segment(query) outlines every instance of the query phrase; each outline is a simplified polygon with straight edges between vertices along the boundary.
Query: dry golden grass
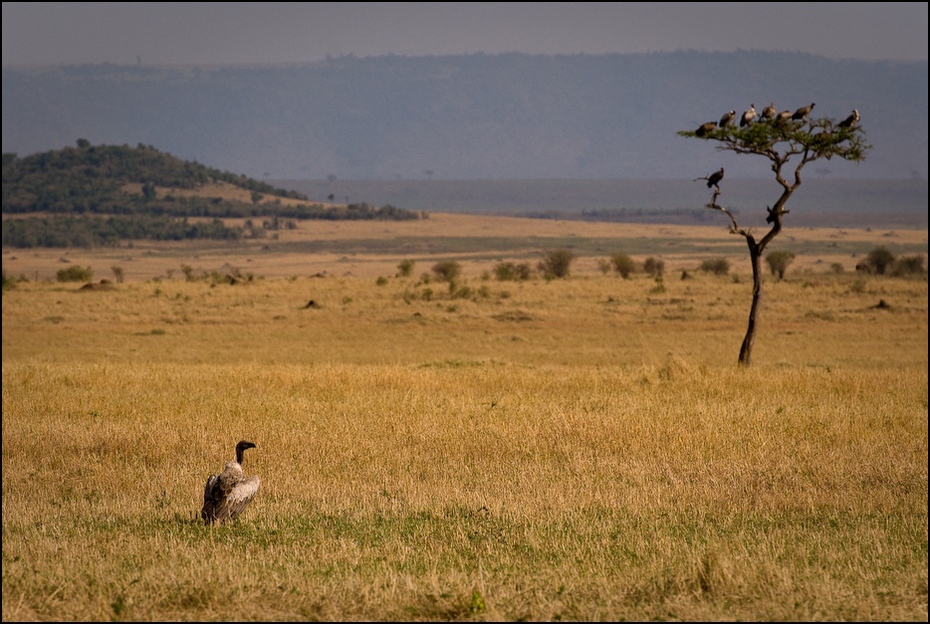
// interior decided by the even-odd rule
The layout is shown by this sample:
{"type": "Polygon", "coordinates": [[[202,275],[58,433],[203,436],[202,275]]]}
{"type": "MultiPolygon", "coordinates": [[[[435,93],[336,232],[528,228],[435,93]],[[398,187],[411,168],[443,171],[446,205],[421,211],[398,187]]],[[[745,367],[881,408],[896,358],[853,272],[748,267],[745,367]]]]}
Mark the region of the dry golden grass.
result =
{"type": "MultiPolygon", "coordinates": [[[[641,225],[431,213],[428,219],[413,221],[302,221],[296,229],[271,232],[268,238],[244,240],[234,243],[165,243],[135,242],[132,247],[87,250],[71,249],[3,250],[3,267],[8,275],[36,280],[54,279],[57,271],[73,264],[94,268],[96,278],[113,278],[111,267],[119,265],[128,281],[143,281],[180,275],[182,265],[192,266],[197,272],[227,271],[233,268],[262,277],[304,277],[321,273],[370,277],[395,275],[398,260],[406,258],[418,262],[418,271],[426,271],[439,259],[454,259],[462,263],[465,275],[476,277],[502,259],[538,260],[540,250],[563,247],[573,248],[579,256],[572,268],[574,273],[597,273],[597,260],[622,251],[641,261],[650,255],[665,260],[669,274],[695,268],[707,257],[726,256],[737,271],[747,274],[751,271],[743,237],[727,234],[725,222],[710,226],[641,225]]],[[[839,230],[823,228],[798,228],[786,230],[773,245],[773,249],[796,249],[797,257],[790,272],[824,272],[835,262],[852,272],[862,256],[881,244],[908,253],[927,252],[927,230],[839,230]]],[[[242,220],[227,220],[240,226],[242,220]]]]}
{"type": "Polygon", "coordinates": [[[464,276],[469,296],[452,298],[444,284],[390,276],[403,256],[388,257],[369,275],[259,279],[235,286],[162,279],[87,292],[74,284],[24,282],[3,294],[3,619],[166,619],[597,620],[601,619],[904,620],[927,619],[927,282],[803,271],[782,282],[768,281],[752,369],[735,366],[750,297],[748,278],[629,279],[579,269],[569,280],[514,282],[483,281],[478,260],[464,276]],[[259,445],[246,455],[246,472],[263,478],[260,495],[234,526],[208,529],[196,522],[206,476],[220,469],[242,437],[259,445]]]}

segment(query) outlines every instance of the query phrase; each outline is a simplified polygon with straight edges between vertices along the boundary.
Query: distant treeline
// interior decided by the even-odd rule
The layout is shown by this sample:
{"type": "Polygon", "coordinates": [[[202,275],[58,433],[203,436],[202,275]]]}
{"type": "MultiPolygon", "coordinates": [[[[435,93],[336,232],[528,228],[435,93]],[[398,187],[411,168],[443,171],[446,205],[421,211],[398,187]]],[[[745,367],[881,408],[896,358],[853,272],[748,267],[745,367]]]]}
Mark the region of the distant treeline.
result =
{"type": "Polygon", "coordinates": [[[2,213],[9,214],[43,213],[43,218],[23,219],[5,219],[3,223],[3,244],[22,247],[45,246],[82,246],[110,244],[123,239],[179,240],[187,238],[234,239],[242,236],[242,229],[226,227],[219,218],[355,219],[403,220],[420,218],[422,214],[388,205],[378,208],[362,203],[328,207],[312,202],[299,192],[283,190],[253,179],[182,160],[149,146],[93,146],[81,138],[76,146],[19,158],[16,154],[4,153],[2,161],[2,213]],[[218,197],[192,197],[157,189],[189,190],[221,182],[249,191],[250,202],[218,197]],[[189,223],[183,219],[192,217],[214,217],[213,224],[189,223]],[[141,192],[132,193],[125,190],[126,184],[141,184],[141,192]],[[282,203],[280,199],[296,200],[307,203],[282,203]],[[266,196],[275,197],[273,201],[265,201],[266,196]],[[75,218],[92,215],[99,218],[75,218]]]}
{"type": "Polygon", "coordinates": [[[115,245],[122,240],[153,240],[176,241],[190,239],[234,240],[243,237],[243,228],[226,226],[219,218],[208,222],[188,222],[187,218],[177,219],[145,215],[89,216],[53,215],[44,217],[34,217],[3,220],[2,241],[4,246],[23,248],[44,247],[90,247],[115,245]]]}

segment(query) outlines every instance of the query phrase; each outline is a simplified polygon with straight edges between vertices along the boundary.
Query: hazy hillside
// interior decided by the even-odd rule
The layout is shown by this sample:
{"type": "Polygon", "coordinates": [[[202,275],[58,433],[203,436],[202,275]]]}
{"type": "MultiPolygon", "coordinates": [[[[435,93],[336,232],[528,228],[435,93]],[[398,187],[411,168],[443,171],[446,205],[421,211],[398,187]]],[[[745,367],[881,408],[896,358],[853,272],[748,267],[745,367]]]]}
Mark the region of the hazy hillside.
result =
{"type": "Polygon", "coordinates": [[[152,145],[177,155],[259,178],[388,179],[692,178],[725,164],[729,177],[765,177],[768,163],[716,152],[704,142],[685,140],[674,133],[755,103],[757,110],[772,101],[782,110],[817,102],[815,114],[841,118],[857,107],[872,149],[865,163],[827,162],[831,177],[880,178],[927,176],[928,64],[831,60],[801,53],[744,51],[733,53],[674,52],[631,55],[534,56],[521,54],[426,57],[337,58],[305,66],[168,68],[101,65],[24,70],[3,68],[2,150],[22,155],[68,145],[81,136],[95,143],[152,145]]]}
{"type": "Polygon", "coordinates": [[[95,146],[85,139],[77,140],[77,146],[42,152],[21,158],[4,152],[2,164],[2,244],[20,247],[49,247],[109,245],[121,240],[175,240],[202,238],[230,240],[246,236],[264,238],[266,231],[292,226],[295,219],[417,219],[420,214],[389,206],[374,208],[363,202],[347,205],[309,201],[304,194],[280,189],[241,175],[225,172],[190,161],[185,161],[149,146],[95,146]],[[220,218],[248,219],[245,227],[229,227],[220,218]]]}

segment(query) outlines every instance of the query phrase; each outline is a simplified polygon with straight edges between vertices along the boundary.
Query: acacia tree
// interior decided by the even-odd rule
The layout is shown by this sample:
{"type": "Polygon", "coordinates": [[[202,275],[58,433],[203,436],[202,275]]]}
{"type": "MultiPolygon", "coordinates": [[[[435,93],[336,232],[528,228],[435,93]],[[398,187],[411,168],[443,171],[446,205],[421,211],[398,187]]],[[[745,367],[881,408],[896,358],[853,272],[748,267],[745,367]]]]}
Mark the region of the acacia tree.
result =
{"type": "Polygon", "coordinates": [[[706,207],[724,213],[730,220],[730,233],[743,236],[747,243],[751,260],[753,280],[753,292],[747,330],[739,353],[739,365],[750,366],[755,337],[757,315],[762,294],[762,262],[764,249],[781,232],[783,219],[789,212],[785,207],[790,197],[801,184],[801,170],[809,162],[836,157],[857,162],[863,161],[870,146],[866,142],[856,114],[855,122],[851,118],[839,123],[829,117],[807,120],[780,119],[760,120],[741,127],[727,124],[710,128],[710,122],[693,131],[678,131],[679,136],[717,142],[717,150],[761,156],[769,160],[775,177],[783,191],[772,207],[765,206],[768,213],[766,221],[772,227],[758,240],[750,228],[741,227],[731,212],[717,202],[722,192],[719,185],[722,170],[713,176],[715,180],[708,179],[708,187],[713,187],[712,199],[706,207]]]}

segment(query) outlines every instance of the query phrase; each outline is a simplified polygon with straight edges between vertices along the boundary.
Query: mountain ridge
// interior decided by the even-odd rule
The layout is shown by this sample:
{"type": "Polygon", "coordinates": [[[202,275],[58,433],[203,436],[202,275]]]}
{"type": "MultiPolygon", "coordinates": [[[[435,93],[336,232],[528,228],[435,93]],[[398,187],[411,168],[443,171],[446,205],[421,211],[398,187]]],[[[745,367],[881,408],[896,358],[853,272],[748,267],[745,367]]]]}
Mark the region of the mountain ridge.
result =
{"type": "Polygon", "coordinates": [[[769,168],[757,160],[722,154],[674,135],[733,110],[740,112],[753,103],[760,109],[773,100],[781,110],[818,102],[817,112],[842,119],[855,107],[862,113],[862,125],[875,148],[863,164],[829,163],[833,177],[904,178],[927,171],[927,62],[834,60],[796,52],[681,52],[626,55],[532,55],[516,53],[418,57],[339,57],[309,64],[273,66],[169,67],[90,65],[34,69],[3,68],[3,152],[29,153],[72,143],[78,137],[111,144],[153,144],[179,156],[260,178],[424,179],[691,178],[725,165],[729,176],[765,177],[769,168]]]}

